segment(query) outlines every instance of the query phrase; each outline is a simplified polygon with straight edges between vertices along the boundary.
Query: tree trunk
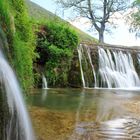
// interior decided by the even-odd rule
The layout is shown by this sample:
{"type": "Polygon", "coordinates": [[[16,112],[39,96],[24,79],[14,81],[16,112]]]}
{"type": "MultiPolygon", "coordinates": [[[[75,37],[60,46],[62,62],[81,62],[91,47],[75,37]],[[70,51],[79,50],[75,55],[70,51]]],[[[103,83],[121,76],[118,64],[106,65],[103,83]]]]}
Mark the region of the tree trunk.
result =
{"type": "Polygon", "coordinates": [[[99,33],[99,43],[103,44],[104,42],[104,31],[102,29],[99,33]]]}

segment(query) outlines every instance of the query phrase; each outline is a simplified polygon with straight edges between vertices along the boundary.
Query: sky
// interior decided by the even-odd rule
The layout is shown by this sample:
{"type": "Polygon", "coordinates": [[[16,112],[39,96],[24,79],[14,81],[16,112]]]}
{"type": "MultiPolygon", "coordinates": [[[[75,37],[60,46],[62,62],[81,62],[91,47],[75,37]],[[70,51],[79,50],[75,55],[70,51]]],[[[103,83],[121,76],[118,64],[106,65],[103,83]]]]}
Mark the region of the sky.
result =
{"type": "MultiPolygon", "coordinates": [[[[105,34],[104,39],[106,44],[107,43],[116,45],[133,46],[140,46],[140,38],[136,38],[134,33],[130,33],[129,30],[129,26],[127,25],[125,20],[124,20],[120,17],[121,18],[117,20],[117,24],[118,24],[116,29],[112,29],[111,31],[113,32],[110,34],[105,34]]],[[[33,2],[48,10],[64,19],[68,21],[75,26],[85,32],[98,39],[98,35],[95,31],[91,31],[90,26],[87,24],[85,24],[86,20],[85,19],[81,19],[77,21],[71,21],[69,18],[69,13],[63,13],[63,10],[60,8],[58,6],[53,0],[30,0],[33,2]]]]}

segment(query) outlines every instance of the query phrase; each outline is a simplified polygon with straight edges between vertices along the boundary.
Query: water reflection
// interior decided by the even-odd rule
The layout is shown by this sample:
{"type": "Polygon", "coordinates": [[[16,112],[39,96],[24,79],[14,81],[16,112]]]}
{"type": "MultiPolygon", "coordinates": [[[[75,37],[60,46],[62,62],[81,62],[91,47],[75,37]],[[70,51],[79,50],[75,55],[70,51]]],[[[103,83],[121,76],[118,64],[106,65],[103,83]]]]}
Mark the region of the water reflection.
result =
{"type": "Polygon", "coordinates": [[[84,103],[85,97],[85,90],[83,89],[80,96],[80,100],[76,113],[76,119],[75,123],[76,121],[75,126],[73,132],[73,134],[71,135],[69,140],[73,140],[75,136],[76,129],[78,128],[78,124],[80,123],[80,112],[82,107],[84,103]]]}
{"type": "Polygon", "coordinates": [[[33,106],[37,106],[34,111],[32,116],[35,121],[35,123],[40,122],[37,126],[37,130],[40,136],[44,140],[68,140],[66,139],[73,140],[96,140],[123,139],[130,139],[135,138],[140,139],[140,135],[138,132],[140,129],[140,119],[136,115],[131,107],[133,104],[135,109],[135,104],[140,102],[140,98],[139,91],[124,91],[118,90],[82,89],[51,89],[47,90],[41,90],[37,91],[33,96],[29,97],[29,103],[33,106]],[[41,123],[43,125],[42,132],[39,128],[41,123]]]}
{"type": "Polygon", "coordinates": [[[96,120],[93,119],[93,120],[89,122],[83,121],[77,123],[74,133],[72,135],[71,140],[83,140],[87,139],[90,140],[95,139],[99,140],[120,139],[140,139],[140,133],[138,133],[136,132],[140,130],[140,119],[135,116],[127,110],[126,110],[124,105],[125,100],[126,102],[131,99],[135,96],[134,93],[131,92],[126,95],[130,95],[128,97],[124,96],[124,92],[112,91],[112,93],[105,93],[101,95],[101,98],[98,98],[97,105],[97,111],[96,120]],[[122,93],[123,93],[123,97],[122,94],[122,93]]]}
{"type": "Polygon", "coordinates": [[[42,102],[44,102],[45,101],[47,97],[48,89],[42,89],[42,102]]]}
{"type": "Polygon", "coordinates": [[[76,128],[78,121],[79,123],[80,113],[81,109],[84,103],[85,97],[85,93],[84,89],[83,89],[80,96],[80,100],[78,101],[80,101],[77,109],[76,116],[76,126],[75,126],[76,128]]]}
{"type": "Polygon", "coordinates": [[[120,98],[117,94],[113,94],[107,93],[109,94],[103,94],[101,99],[100,97],[98,100],[97,114],[96,121],[99,122],[100,122],[113,119],[117,117],[123,116],[126,112],[123,106],[122,98],[120,98]]]}

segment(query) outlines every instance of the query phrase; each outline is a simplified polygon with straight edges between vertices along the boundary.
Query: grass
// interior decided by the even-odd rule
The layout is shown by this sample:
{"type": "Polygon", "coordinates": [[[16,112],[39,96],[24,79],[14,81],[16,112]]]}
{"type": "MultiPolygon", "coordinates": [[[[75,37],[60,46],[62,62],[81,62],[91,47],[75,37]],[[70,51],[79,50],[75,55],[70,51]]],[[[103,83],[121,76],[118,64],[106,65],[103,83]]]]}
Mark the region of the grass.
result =
{"type": "MultiPolygon", "coordinates": [[[[28,8],[28,9],[30,16],[36,20],[45,20],[43,19],[48,20],[54,20],[56,18],[58,20],[60,20],[64,22],[68,22],[62,19],[56,15],[47,10],[32,2],[28,0],[26,0],[28,8]]],[[[99,41],[86,33],[77,28],[69,23],[68,23],[78,34],[80,41],[81,42],[96,43],[99,41]]]]}

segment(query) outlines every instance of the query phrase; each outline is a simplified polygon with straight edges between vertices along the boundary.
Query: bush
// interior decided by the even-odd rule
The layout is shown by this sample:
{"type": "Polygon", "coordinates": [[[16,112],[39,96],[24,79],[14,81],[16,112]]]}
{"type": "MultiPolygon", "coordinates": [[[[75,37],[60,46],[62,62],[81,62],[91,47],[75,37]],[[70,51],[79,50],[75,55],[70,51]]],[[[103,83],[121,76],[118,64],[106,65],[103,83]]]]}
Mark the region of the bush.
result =
{"type": "Polygon", "coordinates": [[[49,21],[46,23],[41,23],[39,24],[39,28],[37,44],[37,49],[36,49],[40,57],[39,58],[37,61],[44,69],[44,72],[47,78],[49,85],[56,86],[66,86],[68,81],[68,72],[70,68],[70,63],[73,55],[73,51],[75,47],[76,48],[78,44],[78,37],[76,33],[73,29],[71,29],[69,25],[60,21],[49,21]]]}

